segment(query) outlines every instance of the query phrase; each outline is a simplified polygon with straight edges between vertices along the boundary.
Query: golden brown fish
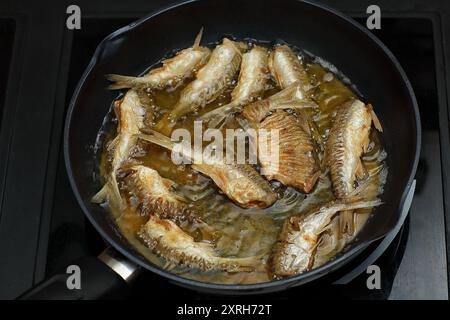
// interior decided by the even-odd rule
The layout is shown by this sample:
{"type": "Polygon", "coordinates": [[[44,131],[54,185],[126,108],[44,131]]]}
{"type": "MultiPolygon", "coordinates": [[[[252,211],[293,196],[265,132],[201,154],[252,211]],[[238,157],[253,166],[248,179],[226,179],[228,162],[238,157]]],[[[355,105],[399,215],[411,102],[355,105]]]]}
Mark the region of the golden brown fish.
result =
{"type": "Polygon", "coordinates": [[[371,105],[365,105],[359,100],[350,100],[339,107],[326,143],[325,158],[326,163],[329,168],[334,190],[336,197],[342,199],[347,197],[354,191],[356,179],[365,177],[366,173],[363,165],[361,161],[361,155],[367,150],[369,143],[369,136],[372,122],[379,131],[382,131],[380,123],[372,109],[371,105]]]}
{"type": "Polygon", "coordinates": [[[326,204],[303,215],[293,216],[286,219],[283,226],[277,243],[274,248],[271,259],[272,265],[272,271],[275,277],[280,278],[295,275],[310,270],[314,263],[314,258],[321,234],[329,228],[332,220],[338,212],[345,210],[351,210],[363,208],[370,208],[382,204],[378,199],[371,201],[359,201],[351,203],[347,203],[342,201],[333,201],[326,204]]]}
{"type": "Polygon", "coordinates": [[[191,78],[207,61],[211,51],[205,47],[201,47],[200,43],[202,35],[202,29],[197,36],[192,47],[183,50],[179,52],[172,58],[164,60],[161,67],[153,69],[141,77],[123,76],[124,75],[111,74],[107,75],[107,79],[114,82],[116,82],[107,87],[112,90],[118,89],[129,88],[163,89],[169,86],[173,88],[180,84],[186,79],[191,78]]]}
{"type": "Polygon", "coordinates": [[[251,127],[255,129],[258,134],[258,158],[262,168],[262,173],[270,180],[275,179],[287,186],[292,186],[306,193],[310,192],[314,186],[320,174],[319,168],[310,129],[309,121],[300,109],[315,107],[314,103],[303,100],[300,86],[297,82],[278,93],[264,100],[255,102],[244,107],[242,114],[249,122],[251,127]],[[278,139],[278,158],[273,158],[275,152],[266,152],[272,145],[272,143],[277,143],[274,139],[278,139]],[[261,137],[262,129],[267,131],[267,140],[261,137]],[[295,115],[286,111],[286,109],[293,109],[297,110],[295,115]]]}
{"type": "Polygon", "coordinates": [[[179,265],[183,265],[192,268],[197,268],[205,271],[214,270],[220,270],[230,272],[252,271],[257,267],[261,260],[261,256],[242,258],[221,257],[217,255],[212,244],[204,242],[196,242],[190,235],[186,233],[172,221],[165,219],[160,219],[155,216],[151,216],[147,223],[143,227],[140,234],[146,245],[150,248],[157,254],[169,262],[179,265]]]}
{"type": "Polygon", "coordinates": [[[311,136],[310,128],[306,116],[301,112],[294,115],[284,110],[279,110],[267,117],[258,125],[258,130],[267,130],[268,137],[266,141],[257,140],[260,144],[265,142],[270,147],[273,132],[278,132],[279,149],[278,164],[274,169],[272,156],[267,157],[267,152],[261,152],[262,148],[258,147],[258,158],[261,165],[263,174],[270,180],[274,179],[280,181],[283,185],[294,187],[305,193],[309,193],[314,186],[321,172],[316,157],[315,146],[311,136]]]}
{"type": "MultiPolygon", "coordinates": [[[[242,207],[247,208],[264,208],[273,204],[277,198],[268,181],[261,177],[257,171],[250,165],[246,164],[226,164],[224,159],[206,159],[204,154],[202,163],[193,163],[192,168],[210,177],[219,188],[232,200],[242,207]]],[[[156,144],[170,150],[174,149],[175,145],[169,138],[159,133],[152,130],[146,130],[146,134],[140,134],[139,138],[156,144]]],[[[200,158],[192,154],[191,146],[186,147],[182,143],[177,145],[181,147],[180,153],[185,157],[191,160],[200,158]]]]}
{"type": "Polygon", "coordinates": [[[303,98],[307,98],[305,92],[308,88],[310,84],[310,80],[301,60],[288,45],[279,45],[274,48],[271,54],[269,61],[269,67],[271,72],[281,89],[284,89],[295,83],[301,84],[303,98]]]}
{"type": "Polygon", "coordinates": [[[115,102],[115,112],[118,120],[117,135],[108,146],[108,151],[112,156],[110,173],[106,183],[102,189],[92,198],[92,202],[99,203],[109,200],[111,205],[121,207],[122,200],[117,183],[117,171],[122,164],[129,156],[137,141],[137,135],[143,126],[144,118],[146,111],[141,102],[137,93],[133,90],[129,90],[121,100],[115,102]]]}
{"type": "Polygon", "coordinates": [[[240,112],[241,108],[245,105],[253,101],[262,95],[265,90],[266,90],[269,78],[268,61],[269,52],[266,48],[258,46],[254,46],[251,50],[243,55],[241,65],[239,77],[237,84],[231,94],[231,102],[226,105],[205,114],[200,118],[203,120],[210,121],[210,127],[215,127],[222,122],[229,115],[236,112],[240,112]]]}
{"type": "Polygon", "coordinates": [[[181,91],[179,100],[170,112],[163,117],[156,126],[156,130],[166,134],[169,134],[176,121],[181,117],[189,113],[197,111],[220,96],[229,85],[239,69],[243,52],[246,48],[245,44],[239,42],[235,42],[225,38],[222,43],[214,49],[207,64],[200,69],[196,75],[196,79],[189,84],[181,91]]]}
{"type": "Polygon", "coordinates": [[[173,193],[171,189],[174,183],[171,180],[161,177],[156,170],[140,165],[136,165],[126,169],[126,175],[123,180],[126,188],[131,206],[136,205],[139,213],[144,216],[155,215],[162,219],[169,219],[179,224],[186,222],[199,222],[201,221],[190,213],[184,198],[173,193]]]}

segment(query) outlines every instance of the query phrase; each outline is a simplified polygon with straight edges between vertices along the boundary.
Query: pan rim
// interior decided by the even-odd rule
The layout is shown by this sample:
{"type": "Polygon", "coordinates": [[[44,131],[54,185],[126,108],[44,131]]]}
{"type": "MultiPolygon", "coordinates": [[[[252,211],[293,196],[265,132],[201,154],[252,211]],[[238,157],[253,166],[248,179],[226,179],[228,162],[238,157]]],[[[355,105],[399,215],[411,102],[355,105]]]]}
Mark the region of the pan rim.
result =
{"type": "MultiPolygon", "coordinates": [[[[91,71],[95,66],[106,43],[117,35],[131,31],[141,24],[173,9],[205,0],[189,0],[160,9],[153,12],[124,27],[120,28],[104,38],[97,47],[89,63],[79,81],[72,96],[65,120],[63,150],[64,148],[64,159],[71,187],[79,205],[90,222],[105,240],[128,259],[140,266],[165,278],[188,286],[200,289],[220,290],[223,294],[249,291],[257,295],[258,290],[267,289],[279,287],[280,290],[296,284],[312,281],[341,267],[370,243],[363,243],[348,250],[342,255],[337,256],[323,265],[310,271],[287,278],[254,284],[223,284],[211,283],[188,279],[161,269],[142,259],[128,250],[120,243],[108,235],[95,219],[81,197],[73,175],[73,171],[70,161],[69,139],[72,115],[80,92],[91,71]]],[[[403,81],[410,97],[415,120],[416,134],[415,156],[409,176],[401,197],[398,210],[402,210],[406,196],[416,173],[420,154],[421,142],[421,127],[420,116],[416,98],[409,80],[400,64],[390,50],[373,34],[351,18],[337,10],[323,4],[308,0],[304,1],[292,0],[298,2],[303,2],[334,15],[343,20],[357,30],[361,32],[378,46],[391,62],[403,81]]]]}

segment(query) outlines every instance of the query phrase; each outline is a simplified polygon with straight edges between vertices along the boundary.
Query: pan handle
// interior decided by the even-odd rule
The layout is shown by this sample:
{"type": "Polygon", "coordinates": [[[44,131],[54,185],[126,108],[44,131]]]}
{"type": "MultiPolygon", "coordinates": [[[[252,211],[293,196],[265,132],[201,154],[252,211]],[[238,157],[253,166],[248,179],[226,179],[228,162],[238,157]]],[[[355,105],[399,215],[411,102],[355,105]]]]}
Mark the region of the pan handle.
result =
{"type": "Polygon", "coordinates": [[[128,260],[110,246],[97,257],[84,257],[75,261],[71,264],[51,277],[45,280],[18,297],[21,300],[80,300],[103,299],[118,299],[125,298],[129,293],[129,285],[136,277],[140,272],[140,267],[128,260]]]}

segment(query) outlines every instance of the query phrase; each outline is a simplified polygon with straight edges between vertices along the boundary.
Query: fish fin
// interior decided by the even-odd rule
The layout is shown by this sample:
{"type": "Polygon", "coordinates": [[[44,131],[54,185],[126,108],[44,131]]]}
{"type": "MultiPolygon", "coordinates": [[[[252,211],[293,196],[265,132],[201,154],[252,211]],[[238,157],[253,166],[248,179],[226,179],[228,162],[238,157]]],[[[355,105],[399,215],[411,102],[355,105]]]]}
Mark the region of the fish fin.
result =
{"type": "Polygon", "coordinates": [[[354,234],[354,211],[352,210],[344,210],[346,211],[341,211],[339,215],[339,225],[341,234],[347,234],[351,236],[354,234]]]}
{"type": "Polygon", "coordinates": [[[170,139],[170,138],[154,130],[150,129],[143,129],[141,134],[138,134],[138,138],[155,144],[165,148],[169,150],[173,150],[174,144],[170,139]]]}
{"type": "Polygon", "coordinates": [[[293,101],[295,100],[291,101],[287,101],[282,103],[276,104],[271,104],[269,110],[284,109],[289,109],[300,110],[312,108],[312,109],[317,108],[318,108],[318,106],[315,102],[308,100],[293,101]]]}
{"type": "Polygon", "coordinates": [[[232,102],[230,103],[219,108],[218,108],[206,113],[200,117],[200,121],[201,120],[208,122],[208,126],[211,128],[216,128],[220,124],[224,122],[225,122],[226,118],[234,113],[240,112],[241,109],[237,107],[239,106],[232,102]]]}
{"type": "Polygon", "coordinates": [[[107,144],[106,148],[107,152],[112,152],[116,147],[119,141],[119,135],[117,135],[114,139],[107,143],[107,144]]]}
{"type": "Polygon", "coordinates": [[[108,200],[115,206],[119,207],[120,209],[122,206],[122,199],[118,186],[117,181],[114,175],[112,175],[99,192],[92,197],[91,202],[99,204],[103,203],[108,200]]]}
{"type": "Polygon", "coordinates": [[[232,273],[239,272],[251,272],[255,270],[260,264],[261,266],[261,262],[262,258],[267,254],[263,254],[249,257],[239,258],[223,258],[228,266],[225,271],[232,273]]]}
{"type": "Polygon", "coordinates": [[[349,195],[345,198],[353,201],[364,198],[365,195],[367,190],[372,184],[372,179],[378,174],[386,168],[382,165],[380,165],[375,168],[369,171],[368,171],[364,168],[365,172],[365,176],[362,181],[360,181],[358,186],[351,192],[350,191],[349,195]]]}
{"type": "Polygon", "coordinates": [[[367,109],[368,107],[372,120],[372,121],[375,127],[379,132],[383,132],[382,126],[381,125],[381,121],[380,123],[379,119],[375,113],[373,109],[373,107],[370,103],[368,104],[367,105],[367,109]]]}
{"type": "Polygon", "coordinates": [[[357,162],[355,174],[358,179],[362,180],[366,178],[367,178],[367,171],[366,171],[362,162],[361,159],[358,159],[357,162]]]}
{"type": "Polygon", "coordinates": [[[203,31],[204,29],[202,26],[201,28],[195,39],[192,47],[195,49],[197,49],[200,45],[201,40],[203,35],[203,31]]]}
{"type": "Polygon", "coordinates": [[[108,181],[107,183],[105,183],[103,187],[91,198],[91,202],[98,204],[104,203],[106,201],[107,197],[110,192],[110,186],[108,181]]]}
{"type": "Polygon", "coordinates": [[[106,77],[108,81],[114,82],[107,87],[107,89],[112,90],[116,90],[130,88],[134,87],[136,84],[136,78],[138,77],[127,76],[115,74],[107,74],[106,77]]]}

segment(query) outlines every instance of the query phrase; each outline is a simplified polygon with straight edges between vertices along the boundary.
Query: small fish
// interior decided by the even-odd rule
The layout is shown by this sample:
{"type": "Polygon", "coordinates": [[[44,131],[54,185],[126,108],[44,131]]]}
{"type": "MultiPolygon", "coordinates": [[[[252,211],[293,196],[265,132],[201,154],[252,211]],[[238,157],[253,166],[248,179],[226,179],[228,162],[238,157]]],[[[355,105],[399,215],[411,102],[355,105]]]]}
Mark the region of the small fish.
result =
{"type": "Polygon", "coordinates": [[[301,86],[296,82],[274,95],[264,100],[258,101],[244,107],[242,114],[248,121],[250,126],[258,132],[258,158],[262,168],[262,173],[270,180],[275,179],[287,186],[292,186],[306,193],[310,192],[320,175],[320,171],[317,162],[309,121],[301,109],[318,107],[315,103],[303,99],[301,86]],[[278,137],[278,158],[274,160],[272,152],[268,157],[266,151],[271,145],[276,133],[278,137]],[[268,134],[266,139],[261,138],[262,129],[268,134]],[[297,110],[295,115],[285,110],[291,109],[297,110]]]}
{"type": "Polygon", "coordinates": [[[377,130],[382,131],[381,125],[370,104],[366,106],[359,100],[351,100],[338,107],[335,118],[326,144],[325,157],[326,164],[329,168],[334,191],[336,197],[342,199],[348,197],[354,190],[355,183],[357,178],[363,178],[367,176],[366,171],[362,163],[361,158],[362,154],[366,151],[369,145],[369,137],[372,121],[377,130]]]}
{"type": "Polygon", "coordinates": [[[146,88],[147,90],[158,89],[163,89],[169,86],[175,88],[185,80],[192,77],[207,61],[211,51],[205,47],[201,47],[200,44],[203,29],[201,29],[192,47],[185,49],[179,52],[172,58],[164,60],[161,67],[153,69],[141,77],[136,77],[113,74],[106,75],[107,79],[113,82],[115,82],[107,88],[113,90],[127,88],[146,88]]]}
{"type": "MultiPolygon", "coordinates": [[[[219,188],[232,200],[242,207],[247,208],[265,208],[273,204],[277,198],[268,181],[261,177],[257,171],[251,165],[245,164],[225,164],[222,159],[212,159],[206,158],[204,154],[202,163],[193,163],[192,168],[210,177],[219,188]]],[[[168,137],[152,130],[146,130],[146,134],[140,134],[139,138],[156,144],[170,150],[174,149],[175,145],[168,137]]],[[[192,154],[191,146],[186,147],[182,142],[176,146],[181,148],[177,149],[183,156],[191,160],[198,158],[192,154]]]]}
{"type": "Polygon", "coordinates": [[[111,169],[109,176],[106,183],[102,189],[92,198],[92,202],[97,203],[101,203],[107,200],[111,200],[110,204],[118,207],[122,207],[122,199],[117,182],[117,172],[121,165],[129,156],[137,141],[137,135],[143,126],[146,109],[143,107],[138,95],[135,90],[129,90],[121,100],[115,102],[114,109],[116,116],[118,120],[117,135],[110,143],[107,148],[107,151],[112,154],[111,169]]]}
{"type": "Polygon", "coordinates": [[[123,178],[124,184],[127,188],[131,203],[137,202],[140,214],[146,216],[155,215],[162,219],[169,219],[179,224],[186,221],[191,222],[198,222],[199,220],[189,213],[186,201],[180,196],[173,193],[172,189],[174,182],[168,179],[162,178],[156,170],[140,165],[136,165],[126,169],[126,176],[123,178]]]}
{"type": "Polygon", "coordinates": [[[180,94],[180,98],[171,111],[164,116],[159,122],[155,128],[158,131],[166,134],[170,133],[171,129],[179,118],[189,113],[197,111],[220,96],[229,85],[239,69],[243,52],[246,48],[245,43],[235,42],[225,38],[222,43],[214,49],[207,64],[200,69],[196,75],[196,79],[187,85],[180,94]]]}
{"type": "Polygon", "coordinates": [[[317,210],[313,210],[303,215],[293,216],[286,219],[283,226],[277,243],[274,248],[271,259],[272,263],[272,272],[276,278],[280,278],[295,275],[310,270],[314,264],[315,253],[320,239],[321,234],[331,226],[331,222],[338,212],[345,210],[353,210],[363,208],[371,208],[380,205],[381,201],[379,199],[370,201],[359,201],[351,203],[338,200],[330,202],[322,206],[317,210]]]}
{"type": "Polygon", "coordinates": [[[205,242],[196,242],[193,237],[186,233],[171,220],[161,219],[155,216],[151,216],[147,223],[142,228],[140,235],[146,245],[158,255],[162,257],[169,262],[179,265],[183,265],[192,268],[197,268],[204,271],[217,270],[232,272],[252,271],[260,264],[261,256],[257,256],[242,258],[237,258],[221,257],[217,255],[212,244],[205,242]]]}
{"type": "Polygon", "coordinates": [[[285,89],[294,83],[298,83],[301,85],[303,97],[301,98],[306,98],[306,94],[305,91],[310,87],[310,80],[302,62],[289,46],[285,45],[278,45],[271,53],[269,60],[269,68],[271,72],[281,89],[285,89]]]}
{"type": "Polygon", "coordinates": [[[278,138],[278,162],[276,167],[274,167],[274,159],[266,154],[260,146],[258,149],[258,158],[262,168],[262,172],[268,180],[279,180],[283,185],[294,187],[304,193],[309,193],[314,186],[321,173],[317,159],[314,142],[311,136],[310,126],[306,117],[303,113],[299,112],[295,115],[283,110],[279,110],[267,117],[258,125],[258,130],[267,130],[267,140],[258,139],[259,144],[264,143],[270,146],[273,132],[277,132],[278,138]]]}
{"type": "Polygon", "coordinates": [[[258,46],[254,46],[251,50],[243,55],[241,65],[239,77],[237,84],[231,94],[231,102],[219,108],[204,114],[200,119],[210,121],[210,127],[215,127],[223,121],[228,116],[235,112],[239,112],[243,106],[253,101],[260,96],[267,88],[269,78],[268,61],[269,53],[266,48],[258,46]]]}

